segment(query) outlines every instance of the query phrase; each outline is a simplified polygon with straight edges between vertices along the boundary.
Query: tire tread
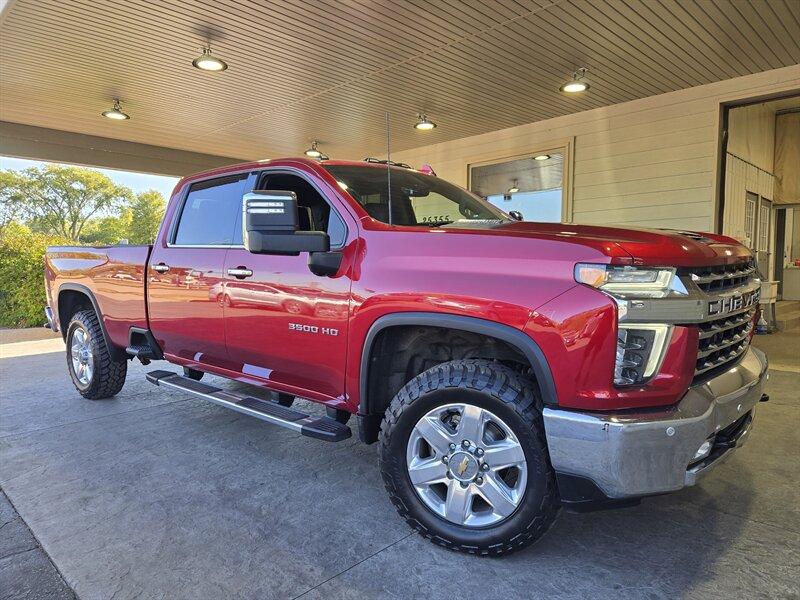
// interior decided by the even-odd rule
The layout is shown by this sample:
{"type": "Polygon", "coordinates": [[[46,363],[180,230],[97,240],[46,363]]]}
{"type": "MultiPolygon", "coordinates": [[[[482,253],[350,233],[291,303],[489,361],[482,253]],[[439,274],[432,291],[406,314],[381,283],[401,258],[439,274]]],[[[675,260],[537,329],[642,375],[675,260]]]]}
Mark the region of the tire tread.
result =
{"type": "Polygon", "coordinates": [[[512,553],[531,544],[543,536],[550,528],[560,509],[560,502],[553,470],[550,465],[542,418],[542,404],[539,398],[535,382],[524,377],[510,368],[495,361],[476,359],[463,359],[440,364],[416,376],[403,387],[394,398],[386,411],[379,435],[379,451],[381,455],[381,473],[388,495],[401,516],[421,535],[439,545],[452,550],[472,554],[498,556],[512,553]],[[384,456],[389,450],[393,431],[406,409],[426,393],[447,388],[466,388],[485,393],[502,402],[515,411],[531,428],[537,449],[547,457],[548,467],[545,492],[535,517],[516,535],[500,544],[477,546],[461,544],[429,529],[412,515],[399,493],[388,468],[384,468],[384,456]]]}
{"type": "MultiPolygon", "coordinates": [[[[78,390],[84,398],[94,400],[107,399],[116,395],[122,388],[125,382],[127,371],[127,360],[114,358],[108,348],[98,317],[94,311],[86,309],[75,313],[70,321],[68,331],[70,331],[74,322],[78,322],[85,327],[98,352],[97,356],[98,360],[94,378],[90,386],[85,390],[78,390]]],[[[68,368],[71,374],[69,347],[67,350],[67,358],[68,368]]]]}

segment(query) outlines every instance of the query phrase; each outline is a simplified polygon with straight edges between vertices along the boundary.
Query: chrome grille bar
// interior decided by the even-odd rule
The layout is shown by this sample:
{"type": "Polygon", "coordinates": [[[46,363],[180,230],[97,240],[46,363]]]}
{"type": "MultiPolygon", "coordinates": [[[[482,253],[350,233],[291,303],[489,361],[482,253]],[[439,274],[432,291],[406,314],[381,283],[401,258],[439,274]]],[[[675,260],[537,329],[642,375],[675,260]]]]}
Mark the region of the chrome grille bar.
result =
{"type": "Polygon", "coordinates": [[[698,352],[695,373],[695,378],[703,375],[710,371],[727,365],[737,360],[748,348],[754,324],[754,319],[757,307],[753,306],[747,310],[704,323],[700,325],[698,352]]]}
{"type": "Polygon", "coordinates": [[[746,262],[734,264],[692,268],[688,270],[688,274],[693,282],[703,291],[709,293],[715,293],[747,284],[756,274],[756,268],[752,259],[746,262]]]}

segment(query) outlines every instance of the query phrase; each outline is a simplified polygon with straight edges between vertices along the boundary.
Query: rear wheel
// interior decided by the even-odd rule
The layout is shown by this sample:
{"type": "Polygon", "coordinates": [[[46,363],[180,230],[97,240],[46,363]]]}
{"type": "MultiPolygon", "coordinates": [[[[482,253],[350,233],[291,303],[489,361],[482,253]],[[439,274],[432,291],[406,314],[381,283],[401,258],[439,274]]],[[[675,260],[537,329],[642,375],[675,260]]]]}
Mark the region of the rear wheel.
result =
{"type": "Polygon", "coordinates": [[[549,461],[541,418],[541,408],[534,383],[501,364],[482,360],[461,360],[442,364],[423,373],[408,383],[392,401],[382,425],[380,450],[382,475],[388,492],[398,511],[412,527],[438,544],[462,552],[497,555],[512,552],[530,544],[546,533],[557,515],[559,506],[554,473],[549,461]]]}
{"type": "Polygon", "coordinates": [[[74,314],[68,325],[66,338],[67,352],[67,366],[74,385],[81,395],[88,399],[105,399],[116,395],[124,385],[127,371],[127,359],[113,357],[106,343],[97,315],[91,310],[83,310],[74,314]]]}

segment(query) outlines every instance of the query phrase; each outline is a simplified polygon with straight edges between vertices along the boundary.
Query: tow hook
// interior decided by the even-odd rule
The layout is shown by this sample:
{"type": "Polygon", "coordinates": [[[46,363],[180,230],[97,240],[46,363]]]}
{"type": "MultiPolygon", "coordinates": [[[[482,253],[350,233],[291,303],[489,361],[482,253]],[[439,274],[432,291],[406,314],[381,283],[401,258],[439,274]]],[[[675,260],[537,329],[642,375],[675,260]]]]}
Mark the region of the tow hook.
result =
{"type": "Polygon", "coordinates": [[[760,402],[768,402],[770,399],[769,395],[765,393],[763,394],[762,394],[760,398],[760,402]]]}

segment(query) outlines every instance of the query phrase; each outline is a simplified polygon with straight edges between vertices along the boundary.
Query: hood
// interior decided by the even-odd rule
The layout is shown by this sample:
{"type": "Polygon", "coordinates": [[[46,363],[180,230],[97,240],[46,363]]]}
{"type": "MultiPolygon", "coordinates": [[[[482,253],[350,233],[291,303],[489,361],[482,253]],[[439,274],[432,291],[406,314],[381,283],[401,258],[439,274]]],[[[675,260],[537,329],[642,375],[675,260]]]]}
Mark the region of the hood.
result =
{"type": "Polygon", "coordinates": [[[577,244],[592,246],[612,258],[612,262],[620,264],[664,265],[689,267],[728,264],[751,258],[750,250],[732,238],[716,234],[687,231],[609,226],[597,226],[556,223],[512,222],[503,224],[493,230],[512,235],[517,235],[563,241],[572,240],[577,244]]]}

